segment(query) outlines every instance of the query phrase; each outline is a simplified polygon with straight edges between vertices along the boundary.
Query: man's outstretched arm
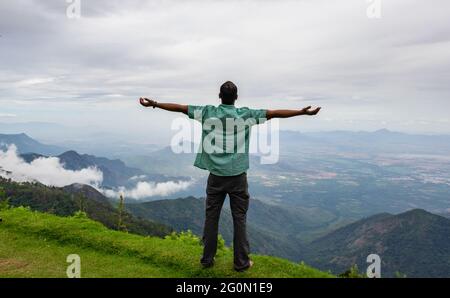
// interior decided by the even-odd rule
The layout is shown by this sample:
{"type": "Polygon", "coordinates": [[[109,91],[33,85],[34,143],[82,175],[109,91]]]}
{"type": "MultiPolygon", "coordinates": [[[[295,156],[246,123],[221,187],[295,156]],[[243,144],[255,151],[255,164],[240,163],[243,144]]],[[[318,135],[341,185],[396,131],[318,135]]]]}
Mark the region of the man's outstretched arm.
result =
{"type": "Polygon", "coordinates": [[[320,111],[321,107],[319,107],[313,110],[311,110],[311,106],[309,106],[299,110],[267,110],[266,118],[269,120],[273,118],[286,118],[303,115],[316,115],[320,111]]]}
{"type": "Polygon", "coordinates": [[[157,107],[168,111],[175,112],[180,112],[186,114],[188,114],[188,107],[187,105],[183,105],[171,103],[159,103],[154,100],[153,100],[146,98],[141,97],[139,101],[142,106],[147,107],[151,107],[155,108],[157,107]]]}

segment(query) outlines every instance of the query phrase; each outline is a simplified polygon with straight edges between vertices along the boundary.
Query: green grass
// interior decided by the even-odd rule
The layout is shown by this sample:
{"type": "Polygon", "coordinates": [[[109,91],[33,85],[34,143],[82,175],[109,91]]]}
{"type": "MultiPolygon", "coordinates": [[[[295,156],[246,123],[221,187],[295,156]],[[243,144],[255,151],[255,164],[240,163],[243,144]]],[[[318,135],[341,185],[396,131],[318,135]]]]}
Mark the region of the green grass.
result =
{"type": "Polygon", "coordinates": [[[4,220],[0,224],[0,277],[65,277],[67,268],[66,257],[70,254],[78,254],[81,258],[81,271],[82,277],[315,277],[334,277],[329,274],[315,269],[303,264],[296,264],[283,259],[268,256],[252,255],[255,265],[249,271],[242,273],[235,272],[232,267],[232,251],[227,248],[221,250],[216,258],[216,265],[209,269],[204,269],[200,266],[201,246],[191,241],[183,241],[179,239],[164,239],[153,237],[146,237],[110,230],[99,223],[86,218],[72,217],[60,217],[49,214],[36,212],[21,207],[12,209],[0,211],[0,217],[4,220]]]}

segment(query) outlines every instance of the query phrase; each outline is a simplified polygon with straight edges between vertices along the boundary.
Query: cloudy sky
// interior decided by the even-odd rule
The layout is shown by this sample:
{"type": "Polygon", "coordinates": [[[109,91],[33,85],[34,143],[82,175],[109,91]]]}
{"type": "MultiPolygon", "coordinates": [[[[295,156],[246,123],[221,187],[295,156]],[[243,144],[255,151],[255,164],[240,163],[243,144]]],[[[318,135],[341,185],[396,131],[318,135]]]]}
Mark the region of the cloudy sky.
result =
{"type": "Polygon", "coordinates": [[[170,133],[170,122],[176,116],[163,111],[144,109],[137,105],[137,99],[142,95],[162,101],[174,101],[187,104],[216,104],[219,85],[226,80],[233,80],[239,87],[239,105],[261,108],[299,108],[307,105],[322,106],[323,110],[318,118],[289,119],[282,122],[282,128],[309,131],[342,129],[357,130],[373,130],[383,128],[407,132],[450,133],[450,2],[446,0],[381,0],[381,18],[369,18],[367,12],[369,4],[366,0],[327,1],[323,0],[273,1],[194,0],[152,1],[81,0],[81,15],[80,19],[68,18],[66,11],[68,5],[65,0],[1,0],[0,8],[0,123],[39,121],[56,123],[94,130],[106,130],[150,137],[155,140],[170,133]]]}

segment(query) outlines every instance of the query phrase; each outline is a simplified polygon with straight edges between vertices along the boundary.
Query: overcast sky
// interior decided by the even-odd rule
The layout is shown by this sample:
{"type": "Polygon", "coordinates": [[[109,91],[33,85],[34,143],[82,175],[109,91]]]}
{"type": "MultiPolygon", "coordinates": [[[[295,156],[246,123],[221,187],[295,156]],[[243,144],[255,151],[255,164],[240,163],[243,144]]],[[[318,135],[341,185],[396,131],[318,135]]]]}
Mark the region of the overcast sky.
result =
{"type": "Polygon", "coordinates": [[[0,122],[17,122],[40,121],[121,132],[132,129],[134,134],[157,138],[170,132],[170,122],[175,116],[163,111],[144,109],[137,105],[138,96],[154,97],[158,101],[173,101],[186,104],[216,104],[219,85],[229,79],[239,86],[239,105],[261,108],[299,108],[307,105],[322,106],[323,110],[318,118],[289,119],[282,122],[282,128],[309,131],[342,129],[357,130],[373,130],[383,128],[409,132],[450,133],[450,2],[446,0],[381,0],[381,18],[368,18],[366,10],[369,5],[365,0],[231,1],[207,0],[151,1],[81,0],[81,19],[71,19],[66,16],[66,0],[1,0],[0,8],[0,122]]]}

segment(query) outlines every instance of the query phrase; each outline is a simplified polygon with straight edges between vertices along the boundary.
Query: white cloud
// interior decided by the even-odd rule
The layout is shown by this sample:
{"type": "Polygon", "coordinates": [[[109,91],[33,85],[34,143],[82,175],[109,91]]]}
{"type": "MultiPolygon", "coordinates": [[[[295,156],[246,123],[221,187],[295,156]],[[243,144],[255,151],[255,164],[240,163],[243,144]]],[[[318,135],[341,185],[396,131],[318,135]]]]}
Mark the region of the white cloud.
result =
{"type": "Polygon", "coordinates": [[[24,87],[36,85],[55,82],[54,81],[54,78],[29,78],[31,79],[22,80],[16,83],[16,86],[19,87],[24,87]]]}
{"type": "MultiPolygon", "coordinates": [[[[114,0],[82,1],[82,19],[70,21],[65,14],[67,3],[61,0],[46,1],[4,0],[0,3],[0,21],[2,50],[0,76],[0,101],[5,112],[19,114],[26,120],[43,120],[68,124],[87,123],[92,127],[105,127],[119,131],[132,131],[132,127],[145,126],[155,136],[164,137],[168,131],[170,115],[161,111],[143,112],[135,102],[140,95],[153,96],[158,100],[197,104],[213,104],[218,102],[217,94],[220,83],[229,79],[235,81],[240,88],[239,105],[273,108],[294,108],[310,104],[324,106],[320,116],[311,121],[303,121],[301,128],[346,129],[377,129],[381,126],[365,119],[388,120],[388,129],[404,129],[397,122],[419,119],[430,106],[440,107],[425,115],[430,120],[448,117],[450,89],[447,82],[450,74],[450,36],[449,1],[391,0],[383,2],[381,19],[369,20],[366,14],[368,4],[365,0],[277,1],[186,1],[124,1],[114,0]],[[334,120],[336,116],[354,120],[355,126],[334,120]],[[10,104],[12,100],[27,102],[27,111],[16,104],[10,104]],[[33,44],[33,56],[30,51],[28,44],[33,44]]],[[[433,124],[431,130],[449,132],[448,125],[433,124]]],[[[286,120],[286,128],[298,129],[298,120],[286,120]]],[[[413,122],[411,129],[422,130],[421,124],[413,122]]]]}
{"type": "Polygon", "coordinates": [[[0,118],[13,118],[18,116],[16,114],[8,113],[0,113],[0,118]]]}
{"type": "Polygon", "coordinates": [[[103,175],[101,171],[95,168],[87,168],[77,171],[64,169],[58,157],[44,157],[38,158],[29,163],[25,162],[18,154],[15,145],[10,145],[6,151],[0,151],[0,176],[6,178],[10,178],[14,181],[19,182],[26,182],[37,181],[46,185],[60,187],[76,183],[86,184],[94,186],[99,185],[103,179],[103,175]]]}
{"type": "Polygon", "coordinates": [[[130,180],[135,180],[144,179],[148,176],[144,175],[136,175],[138,176],[133,176],[128,179],[130,180]]]}
{"type": "Polygon", "coordinates": [[[137,183],[135,188],[129,189],[121,187],[115,190],[101,190],[105,195],[109,197],[118,197],[121,193],[126,197],[137,199],[142,199],[154,196],[166,196],[186,189],[192,185],[193,181],[170,181],[157,183],[141,181],[137,183]]]}
{"type": "MultiPolygon", "coordinates": [[[[48,186],[52,186],[61,187],[75,183],[86,184],[94,187],[109,197],[118,197],[120,193],[127,197],[135,199],[141,199],[156,196],[166,196],[188,188],[192,185],[193,181],[169,181],[156,183],[147,181],[139,181],[134,188],[128,189],[122,186],[113,190],[109,189],[102,189],[100,186],[103,180],[103,173],[98,169],[94,167],[90,167],[76,171],[65,169],[57,157],[42,157],[35,159],[30,163],[28,163],[18,155],[16,146],[13,144],[8,146],[6,151],[0,150],[0,177],[9,178],[17,182],[30,182],[37,181],[48,186]]],[[[144,175],[140,176],[134,176],[129,180],[136,180],[145,178],[147,176],[144,175]]]]}

